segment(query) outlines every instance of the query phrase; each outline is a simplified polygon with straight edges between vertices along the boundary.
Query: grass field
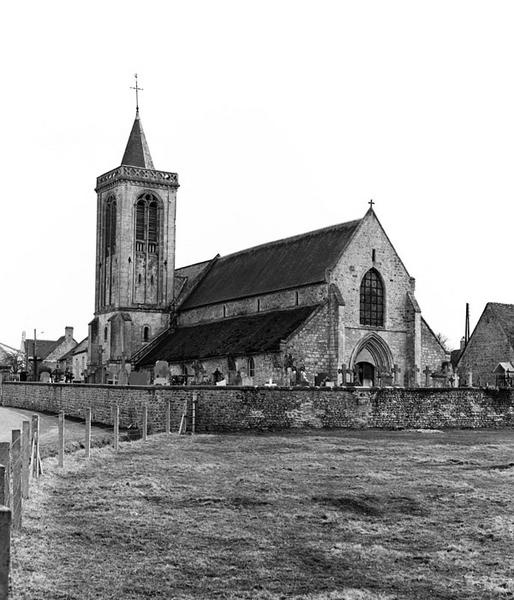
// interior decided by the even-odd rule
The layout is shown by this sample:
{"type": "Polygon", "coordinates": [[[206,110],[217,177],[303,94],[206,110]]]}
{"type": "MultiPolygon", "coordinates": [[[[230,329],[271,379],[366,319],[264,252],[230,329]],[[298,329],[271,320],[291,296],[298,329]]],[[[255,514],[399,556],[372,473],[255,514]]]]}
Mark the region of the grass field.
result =
{"type": "Polygon", "coordinates": [[[514,597],[514,432],[341,432],[180,437],[152,436],[148,442],[124,443],[118,456],[109,448],[95,449],[89,462],[79,452],[67,456],[64,470],[58,471],[54,457],[46,460],[46,476],[32,486],[32,498],[26,503],[24,533],[14,536],[12,599],[48,600],[131,599],[139,598],[296,600],[485,599],[514,597]]]}

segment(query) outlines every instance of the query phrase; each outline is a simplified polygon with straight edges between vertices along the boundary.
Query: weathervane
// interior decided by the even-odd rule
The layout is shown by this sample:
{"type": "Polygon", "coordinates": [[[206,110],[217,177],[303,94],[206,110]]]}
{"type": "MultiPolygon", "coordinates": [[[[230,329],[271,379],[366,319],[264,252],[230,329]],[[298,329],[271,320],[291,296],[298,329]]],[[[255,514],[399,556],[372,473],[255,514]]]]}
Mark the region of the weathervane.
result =
{"type": "Polygon", "coordinates": [[[129,88],[135,90],[136,94],[136,112],[139,113],[138,93],[139,91],[143,91],[143,88],[140,88],[138,85],[138,77],[137,73],[134,74],[135,80],[135,87],[133,87],[129,88]]]}

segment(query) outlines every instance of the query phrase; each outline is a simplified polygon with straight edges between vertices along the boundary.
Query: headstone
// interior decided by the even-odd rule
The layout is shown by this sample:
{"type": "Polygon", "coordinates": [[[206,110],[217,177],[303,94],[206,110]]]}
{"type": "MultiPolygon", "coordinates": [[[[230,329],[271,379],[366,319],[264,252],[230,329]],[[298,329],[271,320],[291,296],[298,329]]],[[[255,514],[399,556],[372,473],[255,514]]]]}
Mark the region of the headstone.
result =
{"type": "Polygon", "coordinates": [[[467,372],[467,387],[472,387],[473,385],[473,379],[472,372],[471,370],[467,372]]]}
{"type": "Polygon", "coordinates": [[[160,360],[158,360],[155,364],[154,372],[155,374],[155,378],[168,378],[170,371],[169,367],[168,362],[160,360]]]}
{"type": "Polygon", "coordinates": [[[150,385],[150,371],[132,371],[129,376],[129,385],[150,385]]]}
{"type": "Polygon", "coordinates": [[[396,364],[394,364],[394,366],[392,370],[393,374],[393,385],[395,386],[399,386],[399,375],[401,372],[401,368],[396,364]]]}
{"type": "Polygon", "coordinates": [[[420,368],[415,364],[413,367],[413,380],[412,385],[413,383],[414,387],[419,387],[420,383],[420,378],[419,376],[420,372],[420,368]]]}
{"type": "Polygon", "coordinates": [[[50,383],[51,381],[51,377],[49,372],[45,371],[41,373],[40,374],[40,382],[46,383],[50,383]]]}

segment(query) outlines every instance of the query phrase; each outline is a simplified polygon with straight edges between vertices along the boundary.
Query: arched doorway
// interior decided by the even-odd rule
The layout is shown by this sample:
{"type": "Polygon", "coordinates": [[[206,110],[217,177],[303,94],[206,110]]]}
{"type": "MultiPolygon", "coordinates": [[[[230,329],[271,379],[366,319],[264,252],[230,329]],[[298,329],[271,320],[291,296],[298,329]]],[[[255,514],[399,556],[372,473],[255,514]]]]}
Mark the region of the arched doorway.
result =
{"type": "Polygon", "coordinates": [[[375,366],[367,362],[361,361],[356,364],[357,369],[356,373],[357,379],[357,384],[364,387],[373,387],[377,384],[375,383],[376,375],[376,370],[375,366]]]}
{"type": "Polygon", "coordinates": [[[355,348],[352,354],[350,366],[353,370],[354,374],[354,383],[359,386],[372,387],[380,385],[381,381],[385,374],[390,373],[392,367],[393,361],[391,352],[385,341],[378,334],[373,333],[368,335],[359,342],[355,348]]]}

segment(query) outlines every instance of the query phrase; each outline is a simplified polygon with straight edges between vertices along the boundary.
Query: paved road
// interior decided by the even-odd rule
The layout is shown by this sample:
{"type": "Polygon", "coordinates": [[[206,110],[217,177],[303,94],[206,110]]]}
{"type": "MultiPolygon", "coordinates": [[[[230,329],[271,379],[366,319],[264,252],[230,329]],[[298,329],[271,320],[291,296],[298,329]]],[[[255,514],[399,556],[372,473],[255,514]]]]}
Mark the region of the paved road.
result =
{"type": "MultiPolygon", "coordinates": [[[[0,441],[11,441],[11,429],[21,429],[23,420],[31,420],[32,414],[39,414],[40,418],[40,428],[41,444],[50,443],[58,441],[58,417],[54,415],[43,414],[32,411],[21,409],[0,407],[0,441]]],[[[65,436],[66,440],[82,440],[84,437],[84,424],[79,422],[71,421],[66,421],[65,430],[65,436]]],[[[92,434],[105,434],[107,429],[92,427],[92,434]]]]}

